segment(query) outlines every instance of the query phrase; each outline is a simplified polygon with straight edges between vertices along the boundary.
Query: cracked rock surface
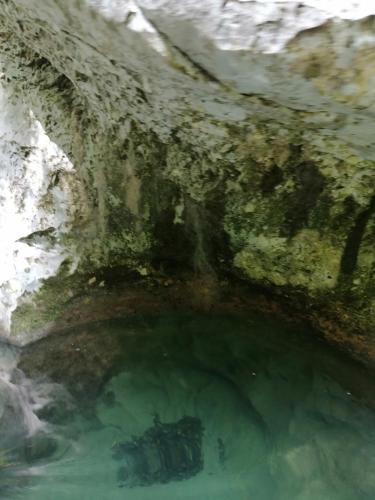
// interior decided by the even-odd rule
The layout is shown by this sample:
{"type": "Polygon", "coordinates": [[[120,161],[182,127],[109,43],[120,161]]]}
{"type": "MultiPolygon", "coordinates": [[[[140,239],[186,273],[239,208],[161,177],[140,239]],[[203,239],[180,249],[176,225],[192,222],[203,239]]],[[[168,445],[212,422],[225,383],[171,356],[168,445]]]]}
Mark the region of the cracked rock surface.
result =
{"type": "Polygon", "coordinates": [[[5,113],[1,120],[1,173],[15,198],[0,200],[10,215],[0,222],[3,233],[9,220],[22,219],[21,230],[12,236],[2,252],[12,271],[0,279],[2,336],[24,344],[48,331],[74,297],[86,294],[88,278],[95,287],[106,287],[108,270],[127,269],[147,278],[157,273],[169,276],[188,269],[201,275],[239,277],[286,299],[316,324],[328,337],[365,358],[375,358],[374,168],[375,152],[374,118],[375,94],[374,8],[369,3],[344,1],[327,6],[319,0],[299,2],[258,1],[96,0],[0,0],[1,80],[5,113]]]}

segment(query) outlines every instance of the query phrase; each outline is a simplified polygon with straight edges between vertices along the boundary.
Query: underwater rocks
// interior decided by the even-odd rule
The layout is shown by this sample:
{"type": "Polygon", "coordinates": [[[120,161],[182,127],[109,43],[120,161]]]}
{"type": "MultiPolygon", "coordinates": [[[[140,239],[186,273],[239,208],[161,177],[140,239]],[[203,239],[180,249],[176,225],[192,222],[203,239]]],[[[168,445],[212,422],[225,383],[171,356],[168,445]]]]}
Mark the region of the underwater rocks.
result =
{"type": "Polygon", "coordinates": [[[203,428],[201,422],[198,418],[185,416],[175,423],[162,423],[156,415],[154,419],[154,425],[150,428],[140,437],[135,437],[130,441],[116,443],[113,448],[113,458],[122,462],[118,475],[118,479],[121,485],[134,486],[149,486],[156,483],[167,483],[172,481],[188,479],[203,470],[202,441],[203,428]]]}
{"type": "MultiPolygon", "coordinates": [[[[0,496],[7,487],[20,485],[25,479],[23,470],[27,464],[48,458],[57,450],[57,442],[50,434],[46,424],[39,418],[38,413],[49,400],[50,393],[55,387],[50,385],[43,387],[25,378],[20,370],[15,369],[10,372],[6,373],[0,369],[0,496]]],[[[6,347],[0,346],[2,352],[6,347]]]]}
{"type": "MultiPolygon", "coordinates": [[[[123,498],[172,500],[191,497],[224,500],[243,497],[264,500],[373,498],[375,490],[374,471],[375,423],[374,373],[315,339],[311,332],[290,331],[285,324],[265,318],[209,315],[176,315],[141,317],[131,323],[126,319],[116,325],[111,321],[94,332],[98,339],[76,332],[76,338],[68,334],[52,335],[38,342],[39,353],[44,353],[46,367],[52,375],[50,356],[55,352],[67,385],[77,397],[76,409],[51,428],[57,432],[58,450],[46,439],[29,444],[27,462],[33,472],[40,472],[25,485],[25,498],[30,488],[30,498],[51,498],[51,484],[54,497],[81,498],[83,493],[90,498],[123,498]],[[100,342],[113,337],[122,337],[113,349],[121,351],[120,364],[112,357],[114,365],[110,373],[96,371],[97,385],[103,384],[101,391],[91,393],[93,411],[87,414],[83,395],[85,371],[88,375],[86,391],[94,381],[89,365],[98,363],[94,358],[80,358],[81,372],[71,372],[69,354],[64,357],[55,348],[64,342],[72,348],[71,357],[76,348],[100,351],[100,342]]],[[[10,470],[0,471],[0,495],[11,497],[2,491],[3,479],[10,470]]],[[[66,401],[54,385],[53,393],[62,405],[66,401]]],[[[51,414],[46,414],[47,423],[57,423],[51,414]]],[[[112,347],[104,344],[101,354],[107,354],[112,347]]],[[[20,475],[12,478],[20,483],[20,475]]]]}
{"type": "Polygon", "coordinates": [[[0,450],[6,450],[10,447],[14,446],[14,442],[20,444],[29,431],[25,417],[21,399],[19,391],[12,385],[1,380],[0,381],[0,450]]]}

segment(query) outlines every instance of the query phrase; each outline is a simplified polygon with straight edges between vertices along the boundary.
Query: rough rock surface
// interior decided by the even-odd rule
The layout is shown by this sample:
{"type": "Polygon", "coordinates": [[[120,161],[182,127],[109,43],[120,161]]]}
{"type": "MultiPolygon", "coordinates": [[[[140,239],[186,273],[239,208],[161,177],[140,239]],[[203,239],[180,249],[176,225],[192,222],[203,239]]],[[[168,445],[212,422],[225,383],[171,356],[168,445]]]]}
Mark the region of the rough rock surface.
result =
{"type": "Polygon", "coordinates": [[[11,121],[3,119],[9,130],[1,145],[3,170],[16,199],[1,201],[23,219],[23,230],[13,236],[6,248],[15,271],[1,279],[2,335],[23,344],[47,331],[74,297],[87,295],[87,288],[105,286],[111,269],[128,269],[148,278],[159,272],[167,276],[187,268],[206,276],[237,275],[280,295],[313,320],[330,337],[364,356],[375,358],[375,309],[374,286],[375,198],[373,185],[375,153],[373,126],[375,103],[374,18],[371,3],[344,1],[327,6],[318,0],[300,2],[212,0],[205,2],[169,0],[89,0],[0,0],[1,80],[10,114],[21,113],[11,121]],[[30,271],[14,257],[20,243],[29,263],[30,271]],[[46,133],[52,142],[41,147],[37,140],[46,133]],[[23,208],[22,200],[29,191],[32,201],[23,208]],[[39,188],[27,179],[39,175],[39,188]],[[24,171],[20,183],[15,171],[24,171]],[[22,150],[32,146],[30,154],[22,150]]]}

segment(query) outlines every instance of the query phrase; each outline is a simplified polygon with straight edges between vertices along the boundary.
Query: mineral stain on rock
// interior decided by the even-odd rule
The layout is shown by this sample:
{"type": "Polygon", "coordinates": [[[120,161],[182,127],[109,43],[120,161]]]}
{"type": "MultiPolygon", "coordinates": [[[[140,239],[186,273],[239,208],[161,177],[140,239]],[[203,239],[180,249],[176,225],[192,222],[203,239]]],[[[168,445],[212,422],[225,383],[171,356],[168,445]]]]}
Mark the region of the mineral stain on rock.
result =
{"type": "Polygon", "coordinates": [[[293,237],[297,232],[307,224],[310,213],[316,205],[319,197],[324,188],[324,177],[321,175],[317,166],[310,162],[306,161],[297,166],[296,174],[297,188],[288,202],[285,218],[285,232],[289,237],[293,237]]]}
{"type": "Polygon", "coordinates": [[[353,273],[356,267],[361,242],[368,223],[375,210],[375,196],[373,196],[367,208],[360,212],[355,220],[353,225],[348,234],[344,250],[341,261],[341,272],[345,274],[349,274],[353,273]]]}
{"type": "Polygon", "coordinates": [[[113,458],[122,462],[118,472],[119,485],[132,487],[139,486],[150,486],[157,483],[166,483],[188,479],[199,473],[203,468],[202,444],[203,428],[201,421],[197,417],[185,416],[175,423],[162,423],[156,414],[152,425],[141,437],[135,437],[131,440],[115,444],[113,448],[113,458]]]}
{"type": "Polygon", "coordinates": [[[271,169],[264,174],[261,183],[261,190],[264,195],[272,194],[275,189],[283,180],[283,172],[277,165],[273,165],[271,169]]]}
{"type": "MultiPolygon", "coordinates": [[[[0,336],[23,346],[53,330],[82,324],[90,303],[113,289],[107,277],[118,273],[115,280],[125,291],[142,277],[144,291],[153,283],[183,280],[187,274],[208,274],[197,281],[242,282],[259,288],[292,310],[297,310],[329,339],[364,360],[375,359],[373,227],[371,203],[375,155],[373,131],[375,94],[373,83],[373,3],[351,2],[349,8],[320,2],[283,3],[270,0],[271,9],[264,9],[264,2],[207,2],[203,10],[202,2],[142,1],[143,13],[128,12],[128,3],[115,0],[45,0],[0,0],[0,23],[2,27],[0,101],[3,112],[0,121],[1,192],[0,209],[5,263],[0,281],[0,336]],[[355,212],[349,211],[345,200],[352,196],[355,212]],[[145,31],[132,28],[147,25],[145,31]],[[97,282],[86,285],[95,275],[97,282]],[[186,32],[195,36],[181,37],[186,32]]],[[[216,292],[203,301],[205,309],[212,306],[220,295],[216,292]]],[[[114,308],[107,308],[107,319],[114,308]]]]}

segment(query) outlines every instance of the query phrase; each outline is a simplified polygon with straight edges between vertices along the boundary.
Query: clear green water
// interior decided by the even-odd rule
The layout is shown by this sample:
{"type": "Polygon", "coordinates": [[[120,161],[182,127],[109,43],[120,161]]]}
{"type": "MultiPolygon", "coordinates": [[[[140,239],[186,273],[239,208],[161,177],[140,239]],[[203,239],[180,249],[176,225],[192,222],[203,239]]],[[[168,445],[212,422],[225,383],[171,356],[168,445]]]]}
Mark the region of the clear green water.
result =
{"type": "Polygon", "coordinates": [[[311,338],[311,332],[296,332],[283,325],[260,318],[254,319],[224,316],[168,315],[161,317],[104,323],[36,344],[21,357],[20,365],[39,387],[39,394],[45,390],[53,400],[39,406],[39,418],[46,423],[44,438],[36,437],[35,453],[20,453],[9,467],[0,469],[0,498],[30,500],[189,500],[375,500],[375,446],[374,379],[370,373],[311,338]],[[133,486],[119,480],[118,473],[124,461],[114,459],[113,450],[116,443],[133,442],[151,428],[156,414],[162,423],[175,423],[185,416],[198,418],[204,428],[201,446],[203,469],[189,478],[167,482],[133,486]],[[65,385],[71,397],[59,386],[49,385],[50,381],[65,385]],[[49,445],[40,444],[47,436],[49,445]]]}

